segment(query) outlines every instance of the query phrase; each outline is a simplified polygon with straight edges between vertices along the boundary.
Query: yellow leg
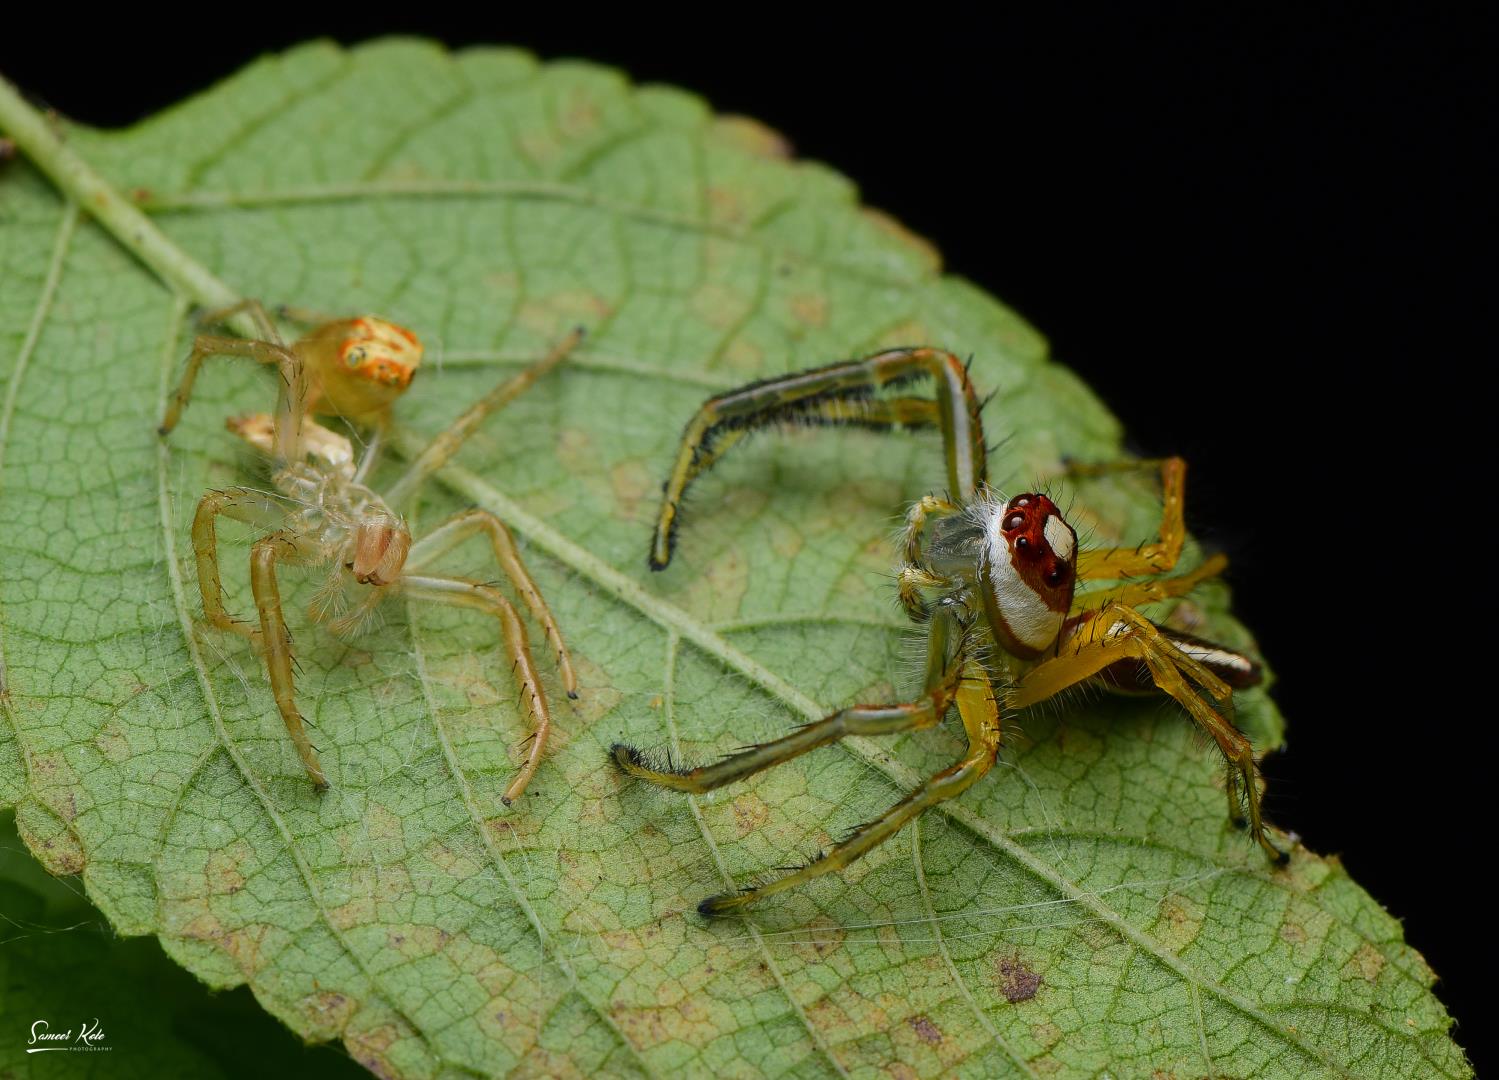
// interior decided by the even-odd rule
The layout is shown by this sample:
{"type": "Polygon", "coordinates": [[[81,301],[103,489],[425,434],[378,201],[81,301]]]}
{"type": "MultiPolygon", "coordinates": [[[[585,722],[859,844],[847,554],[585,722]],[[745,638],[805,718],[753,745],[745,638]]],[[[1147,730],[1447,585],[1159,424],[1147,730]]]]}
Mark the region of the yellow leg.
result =
{"type": "Polygon", "coordinates": [[[999,706],[986,672],[980,663],[970,660],[964,667],[955,698],[968,738],[968,754],[955,765],[936,774],[880,817],[854,830],[847,839],[797,870],[757,887],[711,897],[699,904],[700,913],[710,916],[719,915],[845,867],[886,841],[923,812],[961,793],[991,770],[1002,743],[999,706]]]}
{"type": "Polygon", "coordinates": [[[544,755],[551,729],[550,708],[532,657],[527,632],[513,605],[499,591],[481,583],[454,578],[407,575],[400,582],[404,592],[413,599],[471,608],[496,617],[499,621],[506,649],[521,685],[523,698],[528,698],[534,725],[527,758],[519,772],[502,796],[502,802],[508,806],[523,793],[535,774],[544,755]]]}
{"type": "Polygon", "coordinates": [[[179,385],[168,401],[158,432],[165,437],[175,428],[189,400],[199,369],[206,358],[217,355],[246,357],[261,363],[277,366],[281,375],[274,438],[274,452],[281,461],[299,460],[301,448],[301,426],[307,410],[309,387],[305,366],[294,351],[274,342],[207,335],[201,335],[196,338],[179,385]]]}
{"type": "Polygon", "coordinates": [[[1075,596],[1070,613],[1074,615],[1088,610],[1099,610],[1112,604],[1133,607],[1186,595],[1199,584],[1222,574],[1228,565],[1227,556],[1215,554],[1189,573],[1175,577],[1137,580],[1121,586],[1086,591],[1075,596]]]}
{"type": "Polygon", "coordinates": [[[806,724],[784,737],[744,749],[711,765],[688,769],[675,769],[669,761],[661,768],[649,763],[649,755],[632,746],[617,742],[611,751],[618,767],[626,774],[670,789],[692,793],[703,793],[742,779],[850,735],[876,736],[931,727],[939,723],[954,699],[959,673],[955,666],[941,683],[917,701],[884,705],[857,705],[842,709],[816,722],[806,724]]]}
{"type": "Polygon", "coordinates": [[[275,700],[289,734],[317,791],[326,790],[329,785],[315,749],[307,735],[304,721],[296,705],[291,637],[284,620],[275,569],[277,561],[296,557],[298,550],[296,539],[292,533],[281,531],[262,538],[253,545],[251,560],[251,584],[260,618],[259,636],[275,700]]]}
{"type": "Polygon", "coordinates": [[[558,624],[539,588],[525,566],[511,532],[501,519],[487,511],[471,509],[459,513],[435,529],[412,547],[406,563],[408,571],[421,569],[469,537],[481,531],[488,538],[497,563],[517,590],[531,614],[542,627],[556,657],[564,688],[569,698],[576,699],[578,695],[576,674],[558,624]]]}
{"type": "Polygon", "coordinates": [[[418,456],[385,495],[386,504],[396,508],[412,495],[425,479],[448,462],[468,438],[490,415],[504,407],[527,390],[544,375],[563,361],[580,343],[584,334],[583,328],[575,328],[565,336],[540,360],[500,383],[461,415],[418,456]]]}
{"type": "Polygon", "coordinates": [[[1061,655],[1038,664],[1009,692],[1005,706],[1022,710],[1087,680],[1118,661],[1133,660],[1145,663],[1156,686],[1179,702],[1197,724],[1212,737],[1237,777],[1230,781],[1230,806],[1236,801],[1233,785],[1242,785],[1253,837],[1269,857],[1280,863],[1289,858],[1269,841],[1260,812],[1259,772],[1249,740],[1191,686],[1188,679],[1221,703],[1231,701],[1232,689],[1213,672],[1177,648],[1157,628],[1131,607],[1107,605],[1061,646],[1061,655]]]}
{"type": "Polygon", "coordinates": [[[204,616],[216,628],[233,632],[254,640],[258,632],[250,625],[231,616],[223,605],[222,586],[216,539],[216,520],[220,516],[269,527],[284,516],[275,500],[263,494],[245,489],[233,489],[222,491],[211,491],[200,501],[194,517],[191,533],[204,616]]]}
{"type": "Polygon", "coordinates": [[[1075,476],[1093,476],[1143,468],[1160,467],[1163,495],[1163,510],[1158,540],[1132,548],[1097,549],[1080,552],[1076,574],[1079,580],[1112,579],[1167,573],[1176,565],[1185,542],[1184,499],[1186,463],[1181,457],[1170,457],[1159,461],[1149,460],[1073,466],[1068,471],[1075,476]]]}
{"type": "Polygon", "coordinates": [[[238,315],[247,313],[255,325],[257,332],[264,341],[274,344],[281,344],[281,339],[268,313],[260,301],[255,299],[246,299],[224,308],[207,311],[197,317],[198,325],[206,327],[225,324],[238,315]]]}

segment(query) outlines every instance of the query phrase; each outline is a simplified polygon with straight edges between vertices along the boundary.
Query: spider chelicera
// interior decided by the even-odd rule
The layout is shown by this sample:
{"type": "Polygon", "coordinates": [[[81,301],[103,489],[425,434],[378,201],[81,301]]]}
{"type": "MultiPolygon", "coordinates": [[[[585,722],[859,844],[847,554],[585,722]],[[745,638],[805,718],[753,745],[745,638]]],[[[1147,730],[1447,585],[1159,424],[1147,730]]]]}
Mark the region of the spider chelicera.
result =
{"type": "Polygon", "coordinates": [[[1001,748],[1003,724],[1010,716],[1081,683],[1092,682],[1116,692],[1161,691],[1175,699],[1213,740],[1227,761],[1229,813],[1275,862],[1288,859],[1269,839],[1261,814],[1260,774],[1250,741],[1229,720],[1233,690],[1260,682],[1260,665],[1230,649],[1151,622],[1135,606],[1183,595],[1227,566],[1217,555],[1189,573],[1170,578],[1186,539],[1184,516],[1185,462],[1180,458],[1074,467],[1074,474],[1133,468],[1159,469],[1165,498],[1158,540],[1135,547],[1080,551],[1075,531],[1049,496],[1031,491],[1007,499],[988,487],[980,403],[962,361],[934,348],[904,348],[751,384],[707,401],[688,424],[664,492],[650,556],[651,569],[663,570],[672,558],[681,500],[690,483],[753,430],[790,425],[844,425],[878,429],[938,427],[944,445],[950,496],[927,495],[909,509],[897,582],[900,601],[910,618],[928,628],[922,696],[904,703],[848,706],[787,735],[698,768],[656,767],[651,756],[623,743],[613,746],[613,759],[625,773],[680,792],[706,792],[852,735],[881,735],[933,727],[955,706],[969,741],[964,759],[935,775],[882,815],[806,865],[756,887],[708,898],[698,908],[705,915],[722,914],[847,865],[887,840],[924,811],[961,793],[991,770],[1001,748]],[[888,394],[922,378],[934,380],[936,399],[888,394]],[[1119,586],[1076,592],[1079,581],[1111,580],[1119,586]]]}
{"type": "Polygon", "coordinates": [[[326,568],[328,575],[311,606],[311,616],[339,634],[352,633],[391,595],[474,609],[495,617],[535,724],[526,761],[501,798],[507,806],[524,791],[542,759],[551,725],[549,702],[533,661],[526,628],[512,603],[491,583],[431,573],[432,565],[462,541],[481,533],[491,546],[494,559],[544,633],[556,657],[566,695],[577,698],[576,675],[556,621],[524,565],[510,531],[498,517],[477,508],[461,511],[416,542],[395,510],[434,471],[445,464],[486,417],[506,405],[567,356],[581,338],[581,330],[570,333],[543,358],[495,387],[438,436],[382,496],[365,483],[390,423],[391,407],[412,381],[423,357],[422,345],[411,331],[374,316],[328,320],[287,347],[259,302],[248,301],[202,318],[209,325],[246,313],[257,325],[260,339],[197,336],[180,383],[168,403],[159,431],[166,436],[178,423],[203,360],[216,355],[244,357],[279,369],[277,411],[229,418],[227,427],[271,458],[273,493],[243,487],[209,492],[200,500],[191,529],[204,616],[213,626],[246,637],[263,652],[276,705],[315,789],[330,785],[296,704],[291,639],[284,617],[277,579],[277,565],[293,564],[326,568]],[[249,575],[259,619],[255,625],[232,617],[223,603],[216,533],[220,515],[267,530],[252,546],[249,575]],[[358,458],[349,437],[313,421],[314,412],[339,416],[368,434],[358,458]],[[361,593],[350,607],[344,597],[349,588],[361,593]]]}

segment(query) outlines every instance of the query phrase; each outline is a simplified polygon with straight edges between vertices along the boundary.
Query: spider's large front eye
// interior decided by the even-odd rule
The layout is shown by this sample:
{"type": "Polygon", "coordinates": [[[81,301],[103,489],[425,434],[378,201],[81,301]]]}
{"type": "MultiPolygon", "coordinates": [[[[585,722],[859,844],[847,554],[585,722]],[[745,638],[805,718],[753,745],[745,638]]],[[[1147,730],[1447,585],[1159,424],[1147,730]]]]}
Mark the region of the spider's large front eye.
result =
{"type": "Polygon", "coordinates": [[[1024,514],[1014,513],[1005,519],[1002,526],[1005,531],[1012,531],[1021,528],[1025,520],[1024,514]]]}

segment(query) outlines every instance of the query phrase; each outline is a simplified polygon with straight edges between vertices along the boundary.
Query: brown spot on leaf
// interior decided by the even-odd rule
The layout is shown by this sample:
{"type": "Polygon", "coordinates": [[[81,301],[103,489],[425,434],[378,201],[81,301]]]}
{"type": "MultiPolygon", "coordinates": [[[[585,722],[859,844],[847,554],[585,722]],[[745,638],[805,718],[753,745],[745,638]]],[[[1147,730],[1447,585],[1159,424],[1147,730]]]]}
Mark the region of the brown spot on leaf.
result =
{"type": "Polygon", "coordinates": [[[1042,982],[1042,976],[1027,965],[1018,952],[997,958],[995,963],[998,989],[1010,1004],[1031,1000],[1037,994],[1042,982]]]}
{"type": "Polygon", "coordinates": [[[1062,1030],[1054,1023],[1050,1021],[1032,1025],[1031,1030],[1032,1037],[1043,1047],[1049,1049],[1060,1041],[1063,1035],[1062,1030]]]}
{"type": "Polygon", "coordinates": [[[920,1039],[930,1045],[937,1045],[943,1040],[942,1031],[925,1015],[909,1017],[908,1022],[920,1039]]]}
{"type": "Polygon", "coordinates": [[[838,924],[826,916],[819,916],[798,931],[795,937],[793,947],[796,954],[809,964],[819,962],[843,947],[846,937],[846,931],[838,924]]]}
{"type": "Polygon", "coordinates": [[[735,798],[731,806],[738,836],[742,838],[761,827],[768,821],[770,814],[769,807],[759,795],[752,791],[735,798]]]}
{"type": "Polygon", "coordinates": [[[1307,940],[1307,934],[1305,928],[1295,922],[1286,922],[1281,926],[1280,935],[1283,940],[1292,944],[1301,944],[1307,940]]]}
{"type": "Polygon", "coordinates": [[[347,1050],[359,1063],[383,1080],[395,1080],[398,1074],[393,1064],[386,1055],[399,1036],[399,1031],[392,1023],[362,1031],[347,1033],[344,1040],[347,1050]]]}
{"type": "MultiPolygon", "coordinates": [[[[87,860],[81,844],[63,815],[34,797],[21,799],[16,808],[16,826],[26,845],[52,874],[60,876],[79,874],[84,870],[87,860]]],[[[76,808],[69,803],[66,808],[76,816],[76,808]]]]}
{"type": "Polygon", "coordinates": [[[1375,982],[1386,963],[1386,958],[1371,944],[1365,941],[1349,960],[1346,970],[1370,982],[1375,982]]]}
{"type": "Polygon", "coordinates": [[[789,160],[794,152],[793,146],[785,136],[759,121],[745,116],[729,114],[716,117],[711,123],[708,134],[710,138],[755,156],[775,160],[789,160]]]}
{"type": "Polygon", "coordinates": [[[1154,931],[1156,938],[1171,951],[1179,953],[1194,941],[1203,926],[1204,913],[1201,905],[1189,897],[1179,894],[1170,894],[1162,901],[1154,931]]]}
{"type": "Polygon", "coordinates": [[[331,1039],[340,1033],[357,1010],[357,1004],[342,993],[331,991],[323,991],[303,997],[298,1005],[307,1027],[304,1036],[316,1039],[331,1039]]]}
{"type": "Polygon", "coordinates": [[[638,460],[630,460],[614,466],[609,475],[614,504],[614,516],[622,521],[631,522],[642,520],[642,503],[648,500],[653,501],[659,484],[644,463],[638,460]]]}
{"type": "Polygon", "coordinates": [[[243,841],[237,841],[230,845],[214,851],[210,854],[205,867],[206,887],[209,895],[231,895],[241,890],[245,884],[245,878],[240,870],[240,860],[253,857],[253,853],[243,841]]]}
{"type": "Polygon", "coordinates": [[[827,322],[829,302],[827,296],[822,294],[805,293],[793,296],[790,300],[790,309],[793,316],[800,321],[815,327],[825,326],[827,322]]]}

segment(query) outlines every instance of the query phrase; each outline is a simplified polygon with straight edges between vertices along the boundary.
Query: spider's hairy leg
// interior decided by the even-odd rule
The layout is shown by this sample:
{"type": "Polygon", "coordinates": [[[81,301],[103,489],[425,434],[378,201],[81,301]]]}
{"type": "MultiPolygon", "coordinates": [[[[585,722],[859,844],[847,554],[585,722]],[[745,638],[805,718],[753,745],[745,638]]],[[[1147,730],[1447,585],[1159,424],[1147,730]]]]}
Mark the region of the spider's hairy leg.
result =
{"type": "Polygon", "coordinates": [[[1253,837],[1272,861],[1285,862],[1290,858],[1270,841],[1261,816],[1259,772],[1250,741],[1190,684],[1194,683],[1221,704],[1231,702],[1232,688],[1207,667],[1176,646],[1160,630],[1132,608],[1113,603],[1080,626],[1063,642],[1060,655],[1037,664],[1007,696],[1006,708],[1024,709],[1099,674],[1115,663],[1130,660],[1144,663],[1158,689],[1173,697],[1218,746],[1237,778],[1230,780],[1230,816],[1237,820],[1235,786],[1242,786],[1253,837]]]}
{"type": "Polygon", "coordinates": [[[300,455],[300,428],[306,413],[309,387],[305,367],[294,351],[274,342],[209,335],[201,335],[196,338],[181,380],[169,400],[157,433],[167,436],[176,426],[189,400],[199,369],[206,358],[217,355],[246,357],[261,363],[277,366],[281,375],[274,437],[276,457],[284,461],[296,460],[300,455]]]}
{"type": "Polygon", "coordinates": [[[1158,540],[1137,546],[1086,550],[1079,554],[1076,574],[1079,580],[1120,578],[1167,573],[1176,566],[1186,539],[1184,512],[1185,480],[1187,465],[1182,457],[1174,456],[1162,459],[1147,459],[1096,464],[1074,464],[1068,467],[1072,476],[1098,476],[1127,471],[1159,469],[1162,487],[1163,507],[1158,540]]]}
{"type": "Polygon", "coordinates": [[[493,413],[503,408],[527,390],[544,375],[563,361],[582,341],[584,330],[580,327],[569,332],[540,359],[516,374],[498,384],[462,414],[412,461],[407,470],[384,495],[386,503],[394,508],[404,503],[429,476],[448,462],[459,450],[470,435],[493,413]]]}
{"type": "Polygon", "coordinates": [[[717,916],[846,866],[889,839],[926,810],[960,794],[990,771],[1000,751],[1002,733],[999,705],[988,676],[981,663],[969,659],[962,668],[962,677],[954,695],[968,738],[968,752],[960,762],[936,774],[878,818],[859,827],[848,838],[799,869],[760,886],[708,898],[699,905],[700,914],[717,916]]]}
{"type": "Polygon", "coordinates": [[[469,509],[458,513],[418,541],[409,552],[407,565],[410,570],[420,570],[476,533],[483,532],[489,540],[496,561],[522,598],[531,614],[542,627],[557,661],[564,688],[569,698],[577,699],[577,677],[558,624],[541,592],[525,566],[511,531],[498,516],[480,509],[469,509]]]}
{"type": "Polygon", "coordinates": [[[216,534],[217,517],[222,516],[268,528],[284,518],[282,507],[272,498],[259,492],[239,488],[209,492],[199,502],[192,525],[191,536],[204,615],[213,626],[253,639],[259,634],[252,626],[231,616],[224,607],[216,534]]]}
{"type": "Polygon", "coordinates": [[[527,758],[520,771],[502,795],[502,802],[508,806],[523,793],[537,770],[547,745],[551,727],[550,708],[532,657],[526,630],[513,605],[498,591],[484,584],[464,579],[406,574],[399,580],[403,591],[410,599],[471,608],[493,616],[499,620],[505,648],[521,686],[522,694],[530,700],[530,710],[535,722],[527,758]]]}
{"type": "Polygon", "coordinates": [[[1079,594],[1074,598],[1071,614],[1099,610],[1112,604],[1135,607],[1186,595],[1199,584],[1222,574],[1228,566],[1227,556],[1215,554],[1189,573],[1175,577],[1139,579],[1121,586],[1089,590],[1079,594]]]}
{"type": "Polygon", "coordinates": [[[962,672],[961,658],[947,658],[950,618],[933,619],[929,633],[927,675],[923,697],[910,702],[876,705],[855,705],[837,711],[820,720],[805,724],[784,737],[746,748],[711,765],[688,769],[656,768],[649,763],[649,755],[628,744],[616,743],[610,748],[615,763],[625,774],[671,789],[692,793],[703,793],[745,778],[850,735],[885,735],[935,726],[941,721],[957,694],[962,672]]]}
{"type": "Polygon", "coordinates": [[[280,345],[281,339],[264,305],[258,299],[244,299],[223,308],[210,310],[200,314],[197,319],[198,324],[205,327],[225,324],[241,314],[247,314],[254,324],[257,332],[263,340],[280,345]]]}
{"type": "Polygon", "coordinates": [[[259,637],[276,704],[314,788],[321,792],[329,786],[315,749],[307,735],[304,721],[296,705],[291,637],[285,623],[275,568],[277,561],[296,559],[302,552],[298,537],[293,533],[283,530],[261,537],[252,547],[250,576],[252,589],[260,619],[259,637]]]}
{"type": "Polygon", "coordinates": [[[896,425],[927,426],[935,421],[942,431],[950,491],[960,499],[971,495],[986,479],[986,452],[980,416],[981,404],[969,381],[965,365],[951,353],[928,347],[892,349],[860,360],[844,361],[800,373],[763,380],[713,398],[703,404],[684,430],[673,468],[665,484],[650,556],[651,569],[662,570],[670,562],[683,494],[694,479],[719,459],[726,437],[738,441],[743,432],[797,422],[889,428],[896,425]],[[925,375],[936,383],[936,401],[918,398],[874,399],[874,392],[925,375]]]}

